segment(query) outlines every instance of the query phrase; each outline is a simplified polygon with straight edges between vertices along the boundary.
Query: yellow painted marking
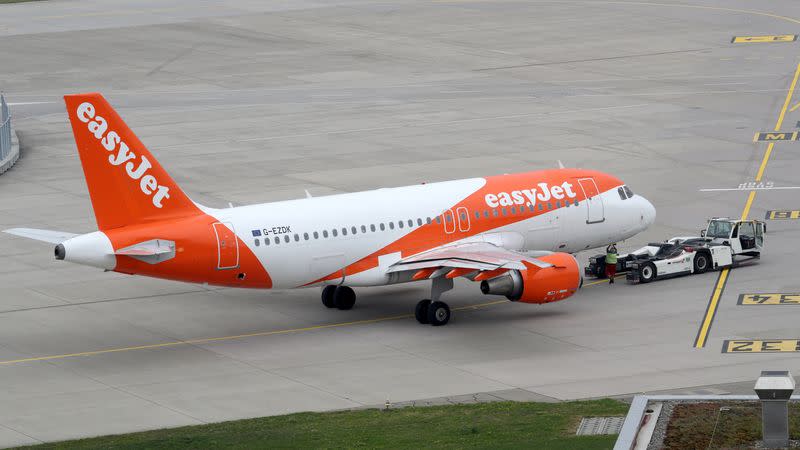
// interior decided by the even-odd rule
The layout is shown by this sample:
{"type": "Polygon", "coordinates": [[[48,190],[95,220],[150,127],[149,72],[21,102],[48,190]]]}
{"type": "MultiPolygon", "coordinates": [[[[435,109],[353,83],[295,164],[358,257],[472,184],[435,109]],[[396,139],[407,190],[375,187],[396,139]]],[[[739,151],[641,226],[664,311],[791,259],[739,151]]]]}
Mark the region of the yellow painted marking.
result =
{"type": "Polygon", "coordinates": [[[763,35],[761,36],[737,36],[732,39],[732,43],[763,43],[786,42],[792,42],[797,40],[797,35],[763,35]]]}
{"type": "Polygon", "coordinates": [[[793,112],[799,108],[800,108],[800,102],[799,102],[793,106],[789,111],[789,112],[793,112]]]}
{"type": "Polygon", "coordinates": [[[800,210],[771,210],[767,212],[766,217],[769,220],[795,220],[800,219],[800,210]]]}
{"type": "Polygon", "coordinates": [[[755,197],[756,191],[752,189],[749,194],[743,210],[741,216],[741,220],[746,220],[746,219],[749,214],[750,209],[752,204],[755,197]]]}
{"type": "Polygon", "coordinates": [[[796,339],[757,339],[755,340],[725,340],[723,344],[722,353],[769,353],[792,352],[800,352],[800,340],[796,339]]]}
{"type": "MultiPolygon", "coordinates": [[[[155,344],[107,349],[27,358],[12,360],[0,361],[0,365],[6,365],[29,362],[57,360],[69,358],[139,350],[164,348],[185,345],[193,345],[255,337],[278,335],[320,330],[388,321],[414,317],[414,313],[354,321],[321,325],[290,329],[259,332],[227,336],[174,341],[155,344]]],[[[472,310],[508,302],[508,300],[500,300],[490,302],[453,308],[453,311],[472,310]]]]}
{"type": "Polygon", "coordinates": [[[748,293],[744,294],[740,294],[737,304],[742,305],[800,305],[800,293],[748,293]]]}
{"type": "Polygon", "coordinates": [[[695,348],[703,348],[705,345],[710,327],[720,300],[721,294],[730,270],[729,268],[724,268],[721,272],[711,297],[710,302],[695,344],[695,348]]]}
{"type": "MultiPolygon", "coordinates": [[[[695,342],[695,348],[703,348],[706,344],[710,328],[718,306],[722,291],[729,274],[729,269],[726,268],[721,271],[712,295],[710,301],[695,342]]],[[[797,67],[775,126],[774,130],[778,131],[782,125],[787,110],[797,85],[798,78],[800,75],[800,62],[797,67]]],[[[771,156],[774,143],[770,143],[767,148],[756,176],[756,182],[761,181],[768,162],[771,156]]],[[[741,220],[746,220],[755,197],[756,191],[750,191],[741,216],[741,220]]]]}
{"type": "Polygon", "coordinates": [[[794,141],[798,140],[799,132],[795,131],[796,132],[760,132],[756,133],[754,137],[753,142],[773,141],[794,141]]]}

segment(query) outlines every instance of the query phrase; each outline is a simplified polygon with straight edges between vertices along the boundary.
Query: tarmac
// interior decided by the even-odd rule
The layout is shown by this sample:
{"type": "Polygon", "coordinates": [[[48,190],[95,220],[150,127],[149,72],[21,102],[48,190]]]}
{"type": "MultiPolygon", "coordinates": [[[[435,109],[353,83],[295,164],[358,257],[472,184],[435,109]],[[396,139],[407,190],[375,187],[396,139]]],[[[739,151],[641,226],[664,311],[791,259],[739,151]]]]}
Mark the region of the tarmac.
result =
{"type": "MultiPolygon", "coordinates": [[[[97,228],[61,96],[82,91],[101,91],[187,193],[200,203],[218,207],[303,197],[306,188],[315,196],[425,182],[557,167],[557,163],[611,172],[654,203],[659,213],[654,227],[620,245],[621,253],[671,236],[696,235],[710,216],[765,218],[771,210],[800,210],[797,194],[800,146],[797,141],[752,142],[756,132],[798,131],[800,94],[796,88],[800,42],[781,38],[733,40],[735,36],[791,35],[800,29],[800,4],[793,1],[490,1],[486,0],[384,1],[90,1],[50,1],[0,5],[0,87],[11,105],[22,156],[0,179],[0,229],[24,226],[84,233],[97,228]]],[[[715,272],[639,285],[587,281],[580,293],[567,301],[541,306],[511,303],[484,296],[466,280],[442,297],[456,310],[447,327],[422,326],[413,319],[413,306],[429,292],[426,283],[359,289],[356,307],[349,312],[323,308],[318,290],[266,291],[222,289],[121,275],[53,260],[52,246],[0,233],[0,447],[303,411],[315,411],[488,398],[554,401],[659,392],[746,393],[761,369],[800,371],[793,341],[764,344],[765,339],[799,340],[800,296],[751,305],[737,304],[742,293],[800,293],[796,262],[800,239],[799,220],[769,220],[763,259],[721,275],[715,272]]]]}

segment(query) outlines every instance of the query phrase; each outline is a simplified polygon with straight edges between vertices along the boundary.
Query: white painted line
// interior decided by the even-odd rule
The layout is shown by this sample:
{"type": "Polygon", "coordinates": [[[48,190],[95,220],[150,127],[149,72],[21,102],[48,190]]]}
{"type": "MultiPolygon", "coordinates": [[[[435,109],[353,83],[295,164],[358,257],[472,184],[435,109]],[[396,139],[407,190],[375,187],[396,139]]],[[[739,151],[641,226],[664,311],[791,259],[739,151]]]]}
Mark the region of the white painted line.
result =
{"type": "Polygon", "coordinates": [[[756,187],[718,188],[708,188],[698,189],[702,192],[727,191],[740,191],[763,190],[789,190],[800,189],[800,186],[786,186],[784,187],[756,187]]]}
{"type": "Polygon", "coordinates": [[[10,106],[33,105],[38,104],[52,104],[57,102],[17,102],[15,103],[6,103],[10,106]]]}

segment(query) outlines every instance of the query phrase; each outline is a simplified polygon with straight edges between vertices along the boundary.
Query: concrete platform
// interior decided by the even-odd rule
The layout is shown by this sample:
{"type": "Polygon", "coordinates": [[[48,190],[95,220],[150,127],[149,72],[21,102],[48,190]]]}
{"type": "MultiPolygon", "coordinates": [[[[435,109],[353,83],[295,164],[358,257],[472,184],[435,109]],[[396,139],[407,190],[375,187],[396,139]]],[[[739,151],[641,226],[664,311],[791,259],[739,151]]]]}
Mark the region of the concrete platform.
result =
{"type": "MultiPolygon", "coordinates": [[[[0,228],[27,226],[88,233],[96,225],[60,95],[80,91],[102,91],[183,188],[199,202],[219,206],[303,197],[305,188],[315,195],[553,167],[557,162],[615,173],[658,207],[657,225],[619,248],[623,251],[675,235],[695,234],[711,215],[740,216],[748,191],[699,191],[705,188],[734,188],[757,177],[767,144],[752,142],[755,131],[771,131],[784,110],[782,129],[795,130],[800,117],[797,92],[783,108],[798,63],[798,42],[732,44],[732,36],[792,34],[800,24],[800,5],[789,0],[660,2],[443,0],[430,2],[325,1],[214,2],[55,1],[0,5],[0,86],[14,110],[22,157],[0,180],[0,228]]],[[[448,327],[420,327],[411,315],[415,302],[426,295],[424,284],[360,290],[356,308],[347,312],[323,309],[317,290],[260,292],[210,288],[120,275],[56,262],[48,245],[0,234],[0,446],[4,446],[309,410],[317,411],[433,399],[515,398],[553,400],[712,389],[708,385],[744,386],[764,369],[800,370],[797,353],[721,353],[724,339],[800,338],[800,305],[736,305],[741,292],[800,292],[795,260],[800,240],[800,221],[769,221],[766,254],[758,264],[732,270],[704,347],[693,347],[718,275],[710,273],[638,286],[593,284],[569,301],[541,307],[492,301],[465,281],[445,296],[456,313],[448,327]]],[[[779,187],[798,186],[800,142],[777,142],[762,178],[779,187]]],[[[768,209],[800,209],[796,190],[758,190],[749,216],[763,219],[768,209]]]]}

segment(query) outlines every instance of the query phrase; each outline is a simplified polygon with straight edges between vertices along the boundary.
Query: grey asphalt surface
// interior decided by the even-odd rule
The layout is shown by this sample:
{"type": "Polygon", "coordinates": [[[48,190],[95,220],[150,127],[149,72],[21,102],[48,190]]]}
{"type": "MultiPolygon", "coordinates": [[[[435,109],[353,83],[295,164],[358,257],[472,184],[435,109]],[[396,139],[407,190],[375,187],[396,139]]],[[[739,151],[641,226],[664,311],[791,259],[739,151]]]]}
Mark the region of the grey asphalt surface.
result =
{"type": "MultiPolygon", "coordinates": [[[[798,63],[799,43],[731,44],[733,35],[790,34],[800,32],[800,4],[793,1],[485,1],[481,0],[399,1],[61,1],[0,5],[0,88],[12,104],[23,156],[14,168],[0,177],[0,229],[24,226],[88,233],[96,227],[61,94],[100,90],[194,200],[212,206],[261,202],[342,192],[553,167],[558,163],[613,172],[656,205],[659,218],[650,230],[620,245],[621,252],[672,236],[695,234],[710,215],[739,217],[747,199],[746,191],[699,192],[704,188],[733,188],[755,178],[767,145],[752,142],[754,132],[774,129],[798,63]]],[[[568,301],[544,306],[504,303],[458,310],[447,327],[420,326],[409,314],[429,289],[422,284],[358,290],[358,303],[351,312],[324,309],[317,290],[259,291],[220,289],[126,276],[53,261],[51,246],[3,234],[0,244],[0,447],[308,410],[317,411],[483,393],[501,398],[559,400],[623,395],[640,392],[725,392],[746,387],[764,369],[800,370],[798,354],[722,354],[723,339],[800,338],[800,306],[737,306],[740,292],[800,292],[796,266],[800,221],[769,222],[766,254],[758,264],[732,270],[704,349],[693,346],[718,274],[710,273],[638,286],[593,284],[568,301]]],[[[782,187],[798,186],[798,142],[776,143],[763,179],[782,187]]],[[[800,209],[796,190],[758,191],[749,216],[761,219],[769,209],[800,209]]],[[[454,309],[492,302],[465,280],[444,297],[454,309]]],[[[782,128],[794,131],[800,118],[800,93],[791,97],[782,128]]]]}

